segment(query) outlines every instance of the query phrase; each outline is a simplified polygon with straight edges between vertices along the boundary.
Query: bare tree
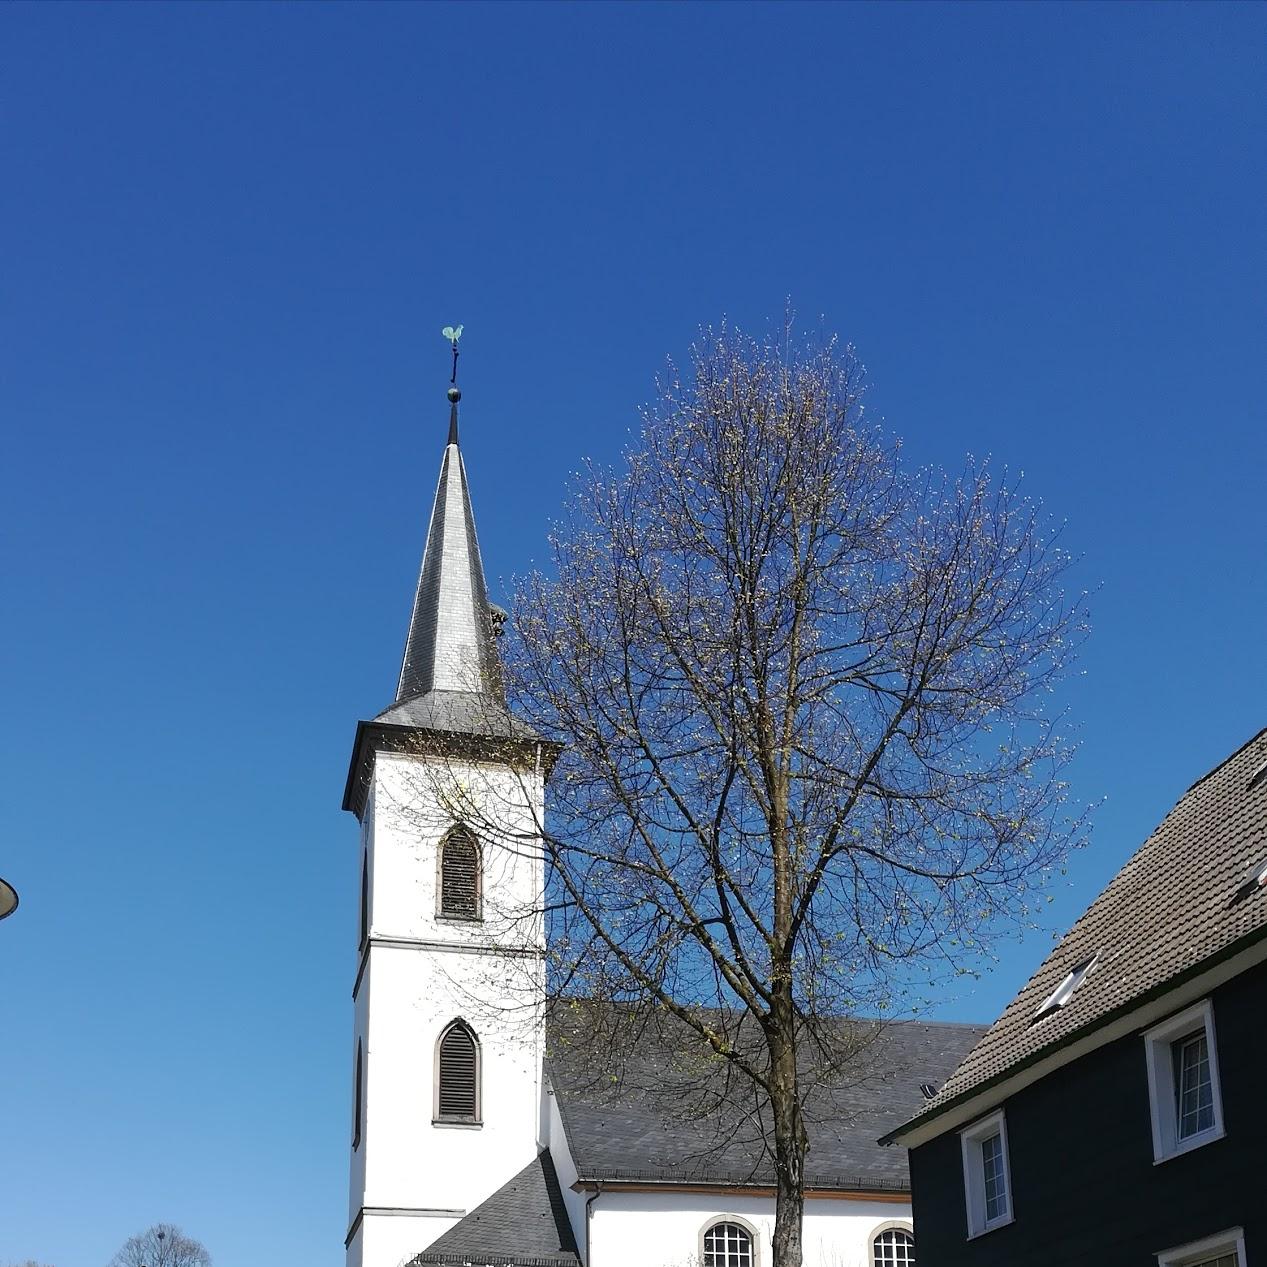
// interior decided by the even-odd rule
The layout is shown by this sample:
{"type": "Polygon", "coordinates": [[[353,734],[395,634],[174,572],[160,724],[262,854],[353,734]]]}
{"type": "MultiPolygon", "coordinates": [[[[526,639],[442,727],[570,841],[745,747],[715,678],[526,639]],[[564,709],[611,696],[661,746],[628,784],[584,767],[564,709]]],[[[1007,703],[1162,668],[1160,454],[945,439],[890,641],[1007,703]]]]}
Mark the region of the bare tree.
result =
{"type": "Polygon", "coordinates": [[[605,1015],[668,1018],[696,1043],[700,1058],[748,1086],[768,1127],[776,1190],[774,1267],[800,1267],[811,1066],[837,1063],[841,1017],[884,1014],[931,978],[969,970],[1009,921],[1026,920],[1041,881],[1083,837],[1084,818],[1064,816],[1062,770],[1071,753],[1042,707],[1084,630],[1083,602],[1060,589],[1068,560],[1017,485],[971,462],[957,478],[904,467],[896,445],[863,424],[862,372],[848,348],[794,342],[789,327],[761,343],[726,328],[703,335],[686,376],[671,367],[623,474],[591,472],[551,540],[553,575],[533,574],[518,589],[505,659],[512,705],[561,751],[550,780],[548,822],[540,825],[550,875],[551,987],[555,994],[612,1002],[605,1015]]]}
{"type": "Polygon", "coordinates": [[[211,1267],[212,1259],[206,1248],[198,1241],[185,1235],[179,1228],[167,1223],[160,1223],[129,1239],[111,1260],[110,1267],[211,1267]]]}

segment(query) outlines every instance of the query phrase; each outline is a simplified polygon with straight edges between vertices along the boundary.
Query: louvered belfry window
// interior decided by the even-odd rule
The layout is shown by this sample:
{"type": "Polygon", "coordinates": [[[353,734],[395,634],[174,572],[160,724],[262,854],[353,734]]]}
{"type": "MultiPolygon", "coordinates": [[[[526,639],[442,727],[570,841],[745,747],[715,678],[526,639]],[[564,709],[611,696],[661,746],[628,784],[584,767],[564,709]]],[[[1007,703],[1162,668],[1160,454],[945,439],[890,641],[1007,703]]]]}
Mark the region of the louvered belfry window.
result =
{"type": "Polygon", "coordinates": [[[358,1149],[361,1141],[364,1112],[363,1055],[362,1043],[358,1039],[355,1062],[354,1081],[354,1097],[353,1150],[358,1149]]]}
{"type": "Polygon", "coordinates": [[[441,901],[440,914],[445,917],[476,920],[481,918],[480,901],[481,895],[480,850],[478,841],[469,829],[459,826],[447,835],[441,845],[440,872],[441,901]]]}
{"type": "Polygon", "coordinates": [[[472,1030],[461,1020],[456,1020],[446,1029],[440,1040],[438,1054],[437,1120],[479,1122],[479,1054],[478,1043],[472,1030]]]}
{"type": "Polygon", "coordinates": [[[367,850],[363,855],[363,863],[360,894],[360,919],[359,946],[363,947],[368,939],[369,925],[368,857],[367,850]]]}

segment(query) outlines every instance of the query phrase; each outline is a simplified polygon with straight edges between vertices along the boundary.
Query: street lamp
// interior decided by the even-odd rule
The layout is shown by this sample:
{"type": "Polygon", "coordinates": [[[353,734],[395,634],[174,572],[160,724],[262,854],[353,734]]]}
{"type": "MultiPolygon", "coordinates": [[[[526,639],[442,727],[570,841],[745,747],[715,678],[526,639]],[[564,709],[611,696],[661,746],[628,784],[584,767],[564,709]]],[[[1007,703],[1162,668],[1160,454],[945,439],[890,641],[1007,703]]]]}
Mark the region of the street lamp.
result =
{"type": "Polygon", "coordinates": [[[7,917],[17,908],[19,901],[17,891],[0,877],[0,919],[7,917]]]}

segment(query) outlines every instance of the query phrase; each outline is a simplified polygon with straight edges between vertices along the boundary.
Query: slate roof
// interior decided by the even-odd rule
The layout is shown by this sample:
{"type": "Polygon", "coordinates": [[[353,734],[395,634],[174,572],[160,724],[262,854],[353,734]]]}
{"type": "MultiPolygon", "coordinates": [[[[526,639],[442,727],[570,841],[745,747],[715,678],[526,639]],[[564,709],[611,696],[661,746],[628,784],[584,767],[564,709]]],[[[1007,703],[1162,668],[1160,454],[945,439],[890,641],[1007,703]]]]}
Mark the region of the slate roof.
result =
{"type": "Polygon", "coordinates": [[[480,693],[448,690],[435,690],[389,707],[374,719],[375,723],[452,734],[511,739],[536,740],[538,736],[531,726],[514,716],[498,699],[480,693]]]}
{"type": "MultiPolygon", "coordinates": [[[[609,1073],[585,1038],[585,1008],[552,1017],[547,1070],[580,1180],[768,1186],[773,1182],[769,1124],[755,1115],[750,1083],[734,1078],[727,1086],[723,1061],[704,1071],[690,1046],[669,1030],[640,1034],[609,1073]]],[[[984,1026],[909,1021],[884,1023],[835,1021],[841,1052],[867,1041],[839,1070],[816,1081],[807,1108],[812,1145],[806,1163],[806,1187],[832,1190],[905,1191],[910,1188],[905,1151],[880,1147],[876,1138],[908,1118],[921,1101],[920,1083],[940,1086],[983,1032],[984,1026]]]]}
{"type": "Polygon", "coordinates": [[[503,696],[499,661],[464,464],[457,440],[456,409],[453,405],[449,443],[445,446],[422,562],[396,696],[396,704],[436,690],[484,693],[500,700],[503,696]]]}
{"type": "Polygon", "coordinates": [[[542,1152],[534,1161],[410,1262],[409,1267],[427,1267],[434,1264],[477,1264],[481,1267],[579,1267],[580,1260],[555,1169],[548,1152],[542,1152]]]}
{"type": "Polygon", "coordinates": [[[1061,1046],[1077,1040],[1267,935],[1267,890],[1243,885],[1250,868],[1267,861],[1267,777],[1253,778],[1267,763],[1266,729],[1192,786],[1067,934],[941,1090],[895,1137],[964,1101],[1061,1046]],[[1037,1020],[1034,1014],[1072,969],[1095,956],[1095,965],[1064,1007],[1037,1020]]]}
{"type": "Polygon", "coordinates": [[[463,460],[458,443],[456,402],[451,409],[449,436],[444,450],[394,703],[369,722],[359,722],[342,805],[360,816],[363,810],[375,748],[408,750],[411,738],[423,734],[448,745],[493,740],[540,742],[535,731],[507,710],[496,636],[497,612],[489,602],[463,460]]]}

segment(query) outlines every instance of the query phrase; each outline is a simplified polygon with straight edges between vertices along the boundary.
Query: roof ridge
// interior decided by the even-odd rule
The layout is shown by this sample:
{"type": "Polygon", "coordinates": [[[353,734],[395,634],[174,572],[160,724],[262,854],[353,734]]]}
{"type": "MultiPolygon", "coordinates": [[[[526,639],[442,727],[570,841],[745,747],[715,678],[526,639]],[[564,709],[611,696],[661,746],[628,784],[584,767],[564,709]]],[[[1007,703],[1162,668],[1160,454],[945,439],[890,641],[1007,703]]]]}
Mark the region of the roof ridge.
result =
{"type": "Polygon", "coordinates": [[[1192,783],[1172,804],[1155,826],[1150,830],[1073,923],[1060,936],[1004,1010],[1018,999],[1075,932],[1088,918],[1097,904],[1128,868],[1132,866],[1155,839],[1167,822],[1176,814],[1192,792],[1238,758],[1257,741],[1267,735],[1267,727],[1265,727],[1192,783]]]}
{"type": "Polygon", "coordinates": [[[1179,803],[1192,791],[1238,757],[1257,741],[1267,735],[1267,727],[1264,727],[1250,738],[1231,754],[1193,782],[1176,803],[1171,812],[1178,807],[1179,803]]]}

